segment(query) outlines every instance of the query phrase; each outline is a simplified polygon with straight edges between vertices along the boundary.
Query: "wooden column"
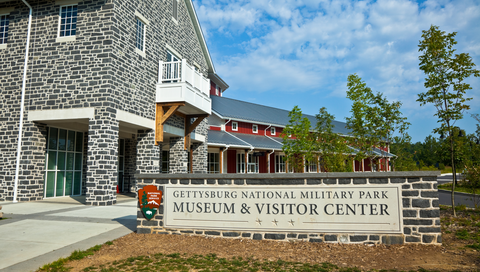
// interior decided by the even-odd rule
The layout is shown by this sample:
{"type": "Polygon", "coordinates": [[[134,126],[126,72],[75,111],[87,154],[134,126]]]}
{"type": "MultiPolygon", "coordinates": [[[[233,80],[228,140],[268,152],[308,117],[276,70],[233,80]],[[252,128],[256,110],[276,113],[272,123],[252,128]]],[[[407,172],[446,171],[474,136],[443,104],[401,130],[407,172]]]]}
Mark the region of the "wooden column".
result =
{"type": "Polygon", "coordinates": [[[222,174],[223,172],[223,152],[224,148],[220,148],[219,159],[219,173],[222,174]]]}

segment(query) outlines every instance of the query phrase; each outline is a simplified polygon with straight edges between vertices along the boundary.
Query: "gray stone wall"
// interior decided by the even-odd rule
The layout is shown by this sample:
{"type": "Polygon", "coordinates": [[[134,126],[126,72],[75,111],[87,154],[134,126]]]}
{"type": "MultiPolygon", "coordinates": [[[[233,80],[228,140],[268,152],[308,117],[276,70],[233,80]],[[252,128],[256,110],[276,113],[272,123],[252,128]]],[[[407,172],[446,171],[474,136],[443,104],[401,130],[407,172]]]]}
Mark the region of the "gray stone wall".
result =
{"type": "Polygon", "coordinates": [[[185,142],[183,137],[171,137],[170,140],[170,154],[169,152],[170,157],[169,159],[170,173],[174,174],[177,173],[189,173],[188,164],[188,155],[189,157],[188,151],[184,149],[184,142],[185,142]]]}
{"type": "Polygon", "coordinates": [[[136,165],[136,174],[143,174],[160,173],[160,165],[159,165],[161,153],[161,145],[155,147],[155,135],[154,131],[148,130],[150,131],[139,131],[137,138],[137,143],[136,150],[137,148],[136,165]]]}
{"type": "MultiPolygon", "coordinates": [[[[113,150],[118,140],[118,122],[108,113],[119,109],[154,120],[155,116],[155,93],[159,60],[166,60],[166,44],[172,47],[191,63],[199,65],[203,73],[207,76],[207,65],[184,2],[179,0],[177,24],[172,19],[172,1],[144,0],[120,1],[109,0],[79,1],[76,40],[66,42],[57,42],[59,7],[54,0],[28,0],[33,8],[33,17],[25,102],[24,131],[19,189],[19,200],[24,201],[42,199],[45,159],[46,125],[27,121],[29,111],[81,108],[93,108],[106,115],[97,115],[90,125],[91,132],[83,131],[89,135],[84,157],[83,192],[89,193],[89,203],[100,205],[114,203],[115,194],[110,191],[116,182],[117,156],[113,150]],[[145,57],[135,52],[135,10],[151,22],[147,27],[145,57]],[[110,156],[106,163],[107,171],[98,166],[95,155],[104,148],[110,156]],[[97,142],[99,131],[105,131],[111,139],[112,143],[97,142]],[[109,123],[106,128],[93,128],[97,124],[109,123]],[[96,174],[105,170],[108,174],[96,174]],[[97,190],[106,190],[103,194],[97,190]]],[[[20,110],[20,104],[25,46],[29,9],[20,1],[0,2],[0,8],[15,7],[9,16],[10,20],[8,47],[0,50],[0,98],[3,102],[0,111],[0,149],[2,153],[0,164],[0,201],[12,200],[20,110]]],[[[136,173],[159,173],[158,163],[149,160],[159,160],[159,148],[152,145],[151,130],[147,138],[141,137],[138,150],[142,152],[136,160],[136,173]]],[[[181,118],[176,117],[166,123],[180,127],[181,118]]]]}
{"type": "Polygon", "coordinates": [[[356,232],[346,233],[324,232],[314,233],[268,232],[195,229],[170,229],[164,228],[163,213],[164,208],[162,203],[157,215],[149,221],[145,219],[141,210],[137,207],[137,233],[179,234],[184,235],[194,235],[261,240],[302,241],[336,243],[389,244],[419,243],[430,244],[442,244],[437,184],[437,176],[439,172],[379,172],[375,173],[330,173],[308,174],[257,174],[251,175],[247,174],[173,175],[137,175],[137,191],[147,185],[155,185],[161,191],[166,184],[195,185],[215,185],[219,186],[246,185],[281,185],[316,186],[323,188],[330,186],[368,186],[380,184],[384,185],[393,184],[402,186],[402,209],[403,234],[367,233],[356,232]]]}

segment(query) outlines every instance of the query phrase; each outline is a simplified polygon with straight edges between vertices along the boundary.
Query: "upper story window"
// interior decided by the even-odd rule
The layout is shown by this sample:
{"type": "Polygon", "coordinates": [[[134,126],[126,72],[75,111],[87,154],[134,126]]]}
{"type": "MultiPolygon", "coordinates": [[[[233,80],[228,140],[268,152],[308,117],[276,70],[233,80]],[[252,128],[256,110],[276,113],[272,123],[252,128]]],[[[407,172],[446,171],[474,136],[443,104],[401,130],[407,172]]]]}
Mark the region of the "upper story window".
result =
{"type": "Polygon", "coordinates": [[[178,19],[178,0],[172,0],[172,17],[176,22],[178,19]]]}
{"type": "Polygon", "coordinates": [[[216,86],[215,90],[216,96],[220,96],[221,92],[221,88],[218,86],[216,86]]]}
{"type": "Polygon", "coordinates": [[[60,13],[58,35],[59,38],[64,37],[76,36],[77,17],[77,14],[78,6],[79,5],[75,4],[73,5],[69,5],[61,6],[60,9],[60,13]]]}
{"type": "Polygon", "coordinates": [[[144,52],[145,42],[145,24],[138,18],[137,17],[136,24],[136,48],[143,52],[144,52]]]}
{"type": "Polygon", "coordinates": [[[276,131],[275,127],[271,127],[271,135],[276,135],[276,131]]]}
{"type": "Polygon", "coordinates": [[[232,131],[238,131],[238,122],[232,122],[232,131]]]}
{"type": "Polygon", "coordinates": [[[8,35],[9,19],[9,15],[0,15],[0,44],[7,44],[8,35]]]}
{"type": "Polygon", "coordinates": [[[135,36],[135,51],[139,54],[145,57],[146,32],[146,28],[148,24],[149,26],[149,21],[143,16],[138,12],[136,10],[135,15],[136,19],[135,24],[136,31],[135,36]]]}
{"type": "Polygon", "coordinates": [[[168,50],[167,51],[167,62],[171,62],[180,61],[180,59],[174,54],[168,50]]]}
{"type": "Polygon", "coordinates": [[[252,125],[252,132],[254,133],[258,133],[258,125],[254,125],[256,124],[252,125]]]}

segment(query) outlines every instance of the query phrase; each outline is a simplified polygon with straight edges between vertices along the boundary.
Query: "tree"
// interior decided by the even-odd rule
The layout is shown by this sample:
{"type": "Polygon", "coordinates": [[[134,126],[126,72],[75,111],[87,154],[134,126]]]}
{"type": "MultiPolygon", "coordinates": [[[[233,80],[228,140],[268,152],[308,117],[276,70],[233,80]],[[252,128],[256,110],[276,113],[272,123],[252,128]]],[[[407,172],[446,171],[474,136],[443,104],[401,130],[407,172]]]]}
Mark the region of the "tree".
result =
{"type": "Polygon", "coordinates": [[[392,162],[394,171],[412,171],[416,170],[416,164],[414,160],[414,155],[411,151],[411,137],[407,134],[409,133],[405,133],[400,136],[394,136],[391,146],[391,152],[396,155],[392,162]]]}
{"type": "Polygon", "coordinates": [[[362,162],[362,169],[364,169],[363,160],[373,155],[373,145],[372,143],[376,141],[373,134],[375,130],[372,119],[375,115],[369,105],[373,104],[374,96],[372,91],[360,77],[355,74],[348,75],[348,79],[347,88],[348,86],[347,97],[353,102],[351,110],[352,115],[353,116],[346,118],[347,123],[346,127],[352,130],[353,139],[350,140],[351,145],[356,148],[356,152],[355,159],[362,162]]]}
{"type": "Polygon", "coordinates": [[[326,171],[331,172],[351,172],[353,169],[352,165],[348,162],[352,149],[350,149],[345,138],[337,133],[333,132],[334,125],[332,123],[334,119],[334,116],[328,113],[325,107],[322,107],[316,117],[317,123],[314,134],[316,141],[316,148],[315,148],[321,157],[323,165],[326,171]]]}
{"type": "Polygon", "coordinates": [[[473,98],[465,98],[466,91],[472,89],[470,85],[463,81],[472,75],[476,77],[480,76],[480,72],[474,68],[475,65],[468,53],[454,54],[456,50],[452,47],[457,43],[454,38],[457,32],[449,33],[439,30],[438,26],[432,25],[429,30],[422,31],[422,39],[419,44],[419,52],[423,52],[419,58],[420,62],[419,67],[426,75],[424,86],[428,91],[418,94],[417,100],[422,105],[429,103],[433,104],[437,110],[435,114],[438,118],[439,127],[434,129],[434,132],[442,135],[449,134],[450,154],[453,174],[452,191],[452,205],[454,216],[456,216],[454,206],[454,191],[456,180],[456,173],[454,159],[454,142],[453,127],[456,121],[463,118],[463,111],[471,108],[465,103],[473,98]]]}
{"type": "Polygon", "coordinates": [[[343,172],[352,171],[351,163],[347,163],[351,150],[342,136],[332,131],[334,127],[333,122],[334,116],[328,113],[325,107],[321,108],[319,112],[316,116],[317,123],[315,128],[312,127],[309,119],[303,116],[301,109],[296,105],[289,114],[290,119],[288,124],[283,131],[281,135],[283,139],[283,149],[288,164],[297,172],[302,172],[305,166],[305,162],[312,161],[318,162],[318,157],[322,157],[322,164],[326,171],[333,172],[343,172]]]}
{"type": "MultiPolygon", "coordinates": [[[[372,91],[360,77],[355,74],[348,75],[347,92],[347,98],[353,101],[351,112],[353,117],[347,118],[347,128],[351,129],[354,137],[352,141],[352,145],[359,150],[356,156],[356,160],[363,160],[369,156],[371,163],[376,156],[374,152],[374,148],[381,148],[384,157],[389,143],[393,138],[395,133],[400,133],[399,139],[405,138],[407,130],[410,125],[402,115],[400,109],[402,102],[390,102],[378,91],[375,95],[372,91]]],[[[385,169],[387,169],[387,160],[385,160],[385,169]]]]}
{"type": "Polygon", "coordinates": [[[283,146],[282,148],[285,154],[287,164],[292,167],[296,172],[300,172],[304,167],[304,162],[303,155],[306,155],[305,159],[309,160],[313,159],[313,154],[315,142],[314,136],[311,132],[311,123],[308,118],[304,117],[301,110],[297,105],[289,113],[290,120],[280,136],[283,138],[283,146]]]}

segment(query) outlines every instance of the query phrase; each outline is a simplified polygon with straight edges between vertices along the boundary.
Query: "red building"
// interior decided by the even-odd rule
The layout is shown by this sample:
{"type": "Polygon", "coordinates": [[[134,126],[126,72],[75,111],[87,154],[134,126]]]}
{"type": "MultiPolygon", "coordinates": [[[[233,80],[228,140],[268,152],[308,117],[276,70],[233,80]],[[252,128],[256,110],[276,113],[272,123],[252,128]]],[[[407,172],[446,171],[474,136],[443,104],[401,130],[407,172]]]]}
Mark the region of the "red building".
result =
{"type": "MultiPolygon", "coordinates": [[[[209,128],[208,135],[208,173],[281,173],[292,172],[284,160],[284,154],[282,150],[282,139],[280,135],[290,120],[289,111],[257,104],[221,97],[221,92],[212,84],[211,94],[212,104],[212,113],[208,119],[209,128]]],[[[389,153],[388,146],[384,153],[379,149],[374,149],[376,163],[372,165],[369,159],[365,159],[363,163],[352,159],[352,166],[355,171],[372,171],[383,170],[384,166],[383,160],[389,160],[393,155],[389,153]]],[[[347,136],[351,132],[346,127],[346,123],[334,121],[334,132],[347,136]]],[[[320,161],[306,164],[304,172],[322,172],[320,161]]],[[[315,116],[305,115],[312,124],[316,123],[315,116]]]]}

